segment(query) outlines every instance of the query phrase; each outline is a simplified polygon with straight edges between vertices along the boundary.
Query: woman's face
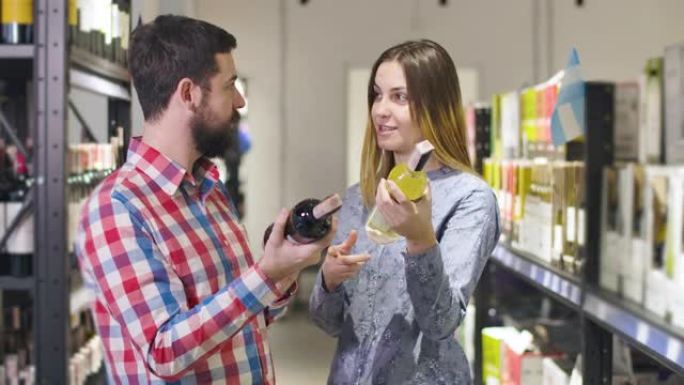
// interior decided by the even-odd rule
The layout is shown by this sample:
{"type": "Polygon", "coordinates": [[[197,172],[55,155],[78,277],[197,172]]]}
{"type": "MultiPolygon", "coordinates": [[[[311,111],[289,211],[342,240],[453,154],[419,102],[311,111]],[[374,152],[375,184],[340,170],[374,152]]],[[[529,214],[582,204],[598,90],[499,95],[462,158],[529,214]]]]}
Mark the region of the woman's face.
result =
{"type": "Polygon", "coordinates": [[[372,106],[371,113],[378,145],[381,149],[393,152],[397,155],[404,156],[410,154],[415,144],[423,139],[419,129],[414,123],[411,117],[406,82],[403,69],[397,61],[388,61],[383,63],[378,67],[374,81],[374,88],[375,98],[372,106]]]}

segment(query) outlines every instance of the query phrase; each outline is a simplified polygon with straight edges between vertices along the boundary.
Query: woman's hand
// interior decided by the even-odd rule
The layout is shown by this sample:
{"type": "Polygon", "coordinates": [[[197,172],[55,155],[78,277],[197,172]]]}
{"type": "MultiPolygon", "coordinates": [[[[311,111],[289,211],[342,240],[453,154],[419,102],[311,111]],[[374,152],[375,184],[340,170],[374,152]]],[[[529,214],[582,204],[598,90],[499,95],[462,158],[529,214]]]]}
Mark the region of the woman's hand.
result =
{"type": "Polygon", "coordinates": [[[325,288],[328,292],[332,292],[344,281],[357,275],[359,271],[370,258],[370,254],[365,254],[349,255],[358,237],[356,231],[352,230],[346,240],[340,244],[331,246],[327,249],[327,254],[323,263],[321,269],[325,284],[325,288]]]}
{"type": "Polygon", "coordinates": [[[376,198],[376,206],[384,218],[386,223],[396,232],[406,238],[407,244],[407,250],[409,254],[419,254],[429,249],[437,244],[436,237],[432,223],[431,202],[431,192],[429,183],[422,198],[415,202],[408,200],[395,183],[389,180],[381,179],[377,189],[376,198]]]}

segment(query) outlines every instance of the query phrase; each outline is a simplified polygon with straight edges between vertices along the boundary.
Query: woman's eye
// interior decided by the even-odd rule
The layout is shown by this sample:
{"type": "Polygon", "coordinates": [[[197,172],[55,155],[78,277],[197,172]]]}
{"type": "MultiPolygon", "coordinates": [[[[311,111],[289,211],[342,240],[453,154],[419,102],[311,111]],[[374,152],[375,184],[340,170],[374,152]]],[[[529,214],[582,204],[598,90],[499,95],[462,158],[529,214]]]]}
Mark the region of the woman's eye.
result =
{"type": "Polygon", "coordinates": [[[408,99],[407,95],[403,93],[400,93],[395,95],[396,100],[400,102],[404,102],[408,101],[408,99]]]}

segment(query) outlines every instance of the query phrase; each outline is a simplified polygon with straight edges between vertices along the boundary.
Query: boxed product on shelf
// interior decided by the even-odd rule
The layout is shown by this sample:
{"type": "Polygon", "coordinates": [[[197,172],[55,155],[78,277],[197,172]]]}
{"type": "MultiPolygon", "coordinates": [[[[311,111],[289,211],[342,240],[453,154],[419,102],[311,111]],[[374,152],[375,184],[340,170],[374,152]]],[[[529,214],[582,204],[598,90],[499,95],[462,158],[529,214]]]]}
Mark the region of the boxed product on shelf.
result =
{"type": "Polygon", "coordinates": [[[584,167],[582,162],[548,161],[540,158],[533,161],[524,159],[502,160],[484,159],[484,177],[497,195],[503,230],[501,240],[508,243],[515,248],[535,256],[546,262],[573,273],[579,273],[581,269],[580,250],[584,236],[584,167]]]}
{"type": "Polygon", "coordinates": [[[667,164],[680,163],[684,163],[684,43],[666,47],[664,58],[664,96],[665,152],[665,160],[667,164]]]}
{"type": "Polygon", "coordinates": [[[602,205],[602,250],[600,258],[600,285],[604,288],[640,304],[644,302],[646,270],[649,265],[647,256],[663,243],[653,243],[656,239],[664,241],[665,228],[659,236],[648,227],[653,225],[654,206],[653,197],[656,196],[656,204],[660,204],[663,183],[670,184],[654,174],[654,168],[645,168],[640,164],[629,163],[604,168],[604,183],[602,205]]]}
{"type": "Polygon", "coordinates": [[[511,238],[511,243],[514,245],[519,245],[521,241],[520,236],[522,229],[522,225],[525,214],[525,205],[527,197],[530,191],[531,182],[532,162],[527,160],[519,160],[517,163],[517,173],[515,191],[515,197],[514,214],[511,238]]]}
{"type": "Polygon", "coordinates": [[[623,267],[622,272],[623,292],[625,297],[635,302],[642,304],[644,297],[644,285],[646,261],[645,256],[649,247],[646,238],[646,220],[645,209],[646,201],[644,196],[645,190],[645,171],[643,166],[636,164],[630,164],[627,169],[631,183],[627,192],[628,200],[631,202],[628,220],[631,236],[630,253],[622,265],[623,267]]]}
{"type": "Polygon", "coordinates": [[[514,336],[519,332],[513,327],[488,327],[483,329],[481,333],[483,354],[482,363],[482,370],[484,383],[491,385],[497,385],[501,384],[505,351],[505,340],[514,336]]]}
{"type": "Polygon", "coordinates": [[[615,90],[614,153],[615,160],[620,161],[637,161],[639,158],[639,141],[640,137],[639,132],[639,82],[623,82],[615,84],[615,90]]]}
{"type": "Polygon", "coordinates": [[[552,191],[553,189],[552,206],[553,227],[552,236],[552,250],[551,263],[556,266],[561,266],[563,257],[566,253],[567,230],[567,208],[566,185],[566,171],[569,167],[569,164],[559,162],[552,165],[552,191]]]}
{"type": "Polygon", "coordinates": [[[491,157],[498,159],[503,159],[503,155],[501,131],[501,94],[493,94],[491,101],[491,106],[490,143],[491,157]]]}
{"type": "Polygon", "coordinates": [[[546,262],[551,263],[552,258],[553,226],[553,186],[552,181],[553,175],[551,163],[546,162],[536,162],[531,166],[530,188],[526,199],[523,218],[520,229],[520,242],[519,247],[546,262]]]}
{"type": "Polygon", "coordinates": [[[504,352],[504,361],[502,375],[502,385],[541,385],[543,381],[543,360],[548,357],[562,357],[561,353],[544,353],[536,346],[533,335],[525,329],[506,337],[504,352]]]}
{"type": "Polygon", "coordinates": [[[545,357],[542,362],[542,385],[569,385],[571,373],[574,367],[574,362],[570,361],[566,358],[559,358],[545,357]]]}
{"type": "Polygon", "coordinates": [[[502,385],[541,384],[542,366],[541,367],[542,354],[533,351],[533,338],[532,334],[524,330],[505,341],[504,354],[504,365],[505,370],[502,373],[502,385]]]}
{"type": "Polygon", "coordinates": [[[515,188],[517,181],[517,166],[515,162],[511,161],[501,161],[501,178],[502,182],[501,195],[502,199],[500,203],[501,212],[501,216],[503,223],[503,231],[506,239],[510,239],[512,235],[512,229],[514,217],[515,202],[517,198],[515,192],[515,188]]]}
{"type": "Polygon", "coordinates": [[[623,189],[625,185],[625,174],[620,166],[616,167],[605,167],[603,176],[602,216],[602,243],[600,259],[600,272],[599,283],[601,287],[616,293],[620,293],[620,277],[622,269],[621,265],[623,257],[629,254],[629,246],[626,241],[629,230],[627,226],[627,213],[628,201],[623,189]]]}
{"type": "Polygon", "coordinates": [[[583,164],[580,162],[569,162],[565,168],[565,186],[564,191],[565,207],[565,242],[561,259],[561,268],[568,271],[578,274],[581,272],[582,264],[580,257],[580,252],[581,242],[584,237],[579,234],[584,231],[584,216],[582,203],[584,179],[583,174],[583,164]]]}
{"type": "Polygon", "coordinates": [[[663,82],[663,58],[654,58],[647,61],[644,71],[644,73],[640,79],[640,93],[641,97],[639,115],[640,119],[639,158],[639,163],[662,163],[663,159],[663,123],[662,104],[663,82]]]}
{"type": "MultiPolygon", "coordinates": [[[[670,216],[672,224],[669,227],[668,235],[671,235],[667,241],[671,246],[672,252],[666,254],[665,267],[666,276],[669,280],[669,293],[684,293],[684,167],[676,167],[672,177],[672,190],[670,208],[672,213],[670,216]]],[[[668,308],[671,318],[671,322],[676,326],[684,328],[684,299],[682,295],[674,295],[669,296],[668,308]]]]}
{"type": "Polygon", "coordinates": [[[471,162],[475,170],[481,173],[483,172],[483,159],[490,157],[491,153],[490,147],[491,135],[490,131],[491,119],[491,110],[489,106],[485,104],[476,104],[468,107],[466,112],[467,122],[467,127],[469,146],[469,153],[471,158],[471,162]]]}
{"type": "Polygon", "coordinates": [[[646,282],[644,303],[647,309],[661,317],[665,317],[668,305],[667,294],[667,276],[665,272],[665,262],[668,250],[667,245],[668,232],[670,225],[671,168],[656,166],[649,166],[646,170],[646,184],[647,188],[645,192],[646,206],[646,233],[648,248],[645,256],[646,260],[646,282]]]}
{"type": "Polygon", "coordinates": [[[506,159],[514,159],[519,158],[521,154],[520,147],[521,143],[520,128],[520,99],[517,92],[510,92],[501,95],[501,138],[503,150],[502,156],[506,159]]]}

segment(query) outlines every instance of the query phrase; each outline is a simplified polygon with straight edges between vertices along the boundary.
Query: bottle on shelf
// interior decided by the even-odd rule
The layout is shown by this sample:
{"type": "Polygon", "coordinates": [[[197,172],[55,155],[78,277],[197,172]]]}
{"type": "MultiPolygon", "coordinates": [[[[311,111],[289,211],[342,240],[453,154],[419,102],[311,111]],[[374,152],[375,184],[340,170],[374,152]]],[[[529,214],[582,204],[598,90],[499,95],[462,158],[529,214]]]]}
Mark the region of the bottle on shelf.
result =
{"type": "Polygon", "coordinates": [[[69,376],[73,384],[82,385],[89,383],[89,378],[100,370],[103,361],[101,341],[97,335],[91,315],[88,311],[84,311],[71,315],[71,342],[69,366],[69,376]]]}
{"type": "MultiPolygon", "coordinates": [[[[301,201],[295,205],[291,212],[286,225],[285,232],[286,237],[291,240],[300,244],[304,244],[314,242],[321,239],[326,236],[331,229],[332,225],[332,215],[340,209],[342,203],[338,194],[333,194],[322,201],[315,199],[306,199],[301,201]]],[[[265,231],[263,239],[264,246],[270,237],[273,227],[272,223],[265,231]]]]}
{"type": "Polygon", "coordinates": [[[32,353],[32,336],[30,332],[32,323],[30,305],[17,303],[3,308],[3,322],[4,326],[3,341],[4,357],[0,363],[2,375],[1,379],[3,384],[15,385],[24,384],[34,384],[35,369],[31,361],[32,353]]]}
{"type": "Polygon", "coordinates": [[[26,176],[19,176],[16,181],[14,188],[10,191],[6,207],[6,222],[8,230],[11,223],[18,220],[17,225],[7,241],[6,249],[10,264],[10,274],[17,277],[23,277],[32,275],[32,262],[34,250],[34,223],[32,211],[22,213],[22,209],[25,205],[25,199],[30,187],[26,176]]]}
{"type": "MultiPolygon", "coordinates": [[[[388,176],[388,180],[393,181],[409,200],[416,201],[422,197],[429,182],[427,175],[423,170],[434,148],[430,141],[425,140],[415,145],[414,151],[406,164],[400,163],[393,167],[388,176]]],[[[365,227],[369,239],[379,244],[387,244],[395,241],[399,239],[400,235],[393,231],[385,221],[385,220],[375,206],[370,215],[365,227]]]]}
{"type": "Polygon", "coordinates": [[[78,20],[78,9],[76,0],[68,0],[67,7],[68,40],[68,45],[77,45],[78,20]]]}
{"type": "Polygon", "coordinates": [[[33,41],[33,0],[2,0],[0,12],[2,31],[1,35],[3,44],[31,44],[33,41]]]}
{"type": "Polygon", "coordinates": [[[110,17],[111,21],[111,50],[110,54],[111,56],[110,60],[116,63],[121,63],[121,9],[120,0],[113,0],[111,7],[111,13],[110,17]]]}

